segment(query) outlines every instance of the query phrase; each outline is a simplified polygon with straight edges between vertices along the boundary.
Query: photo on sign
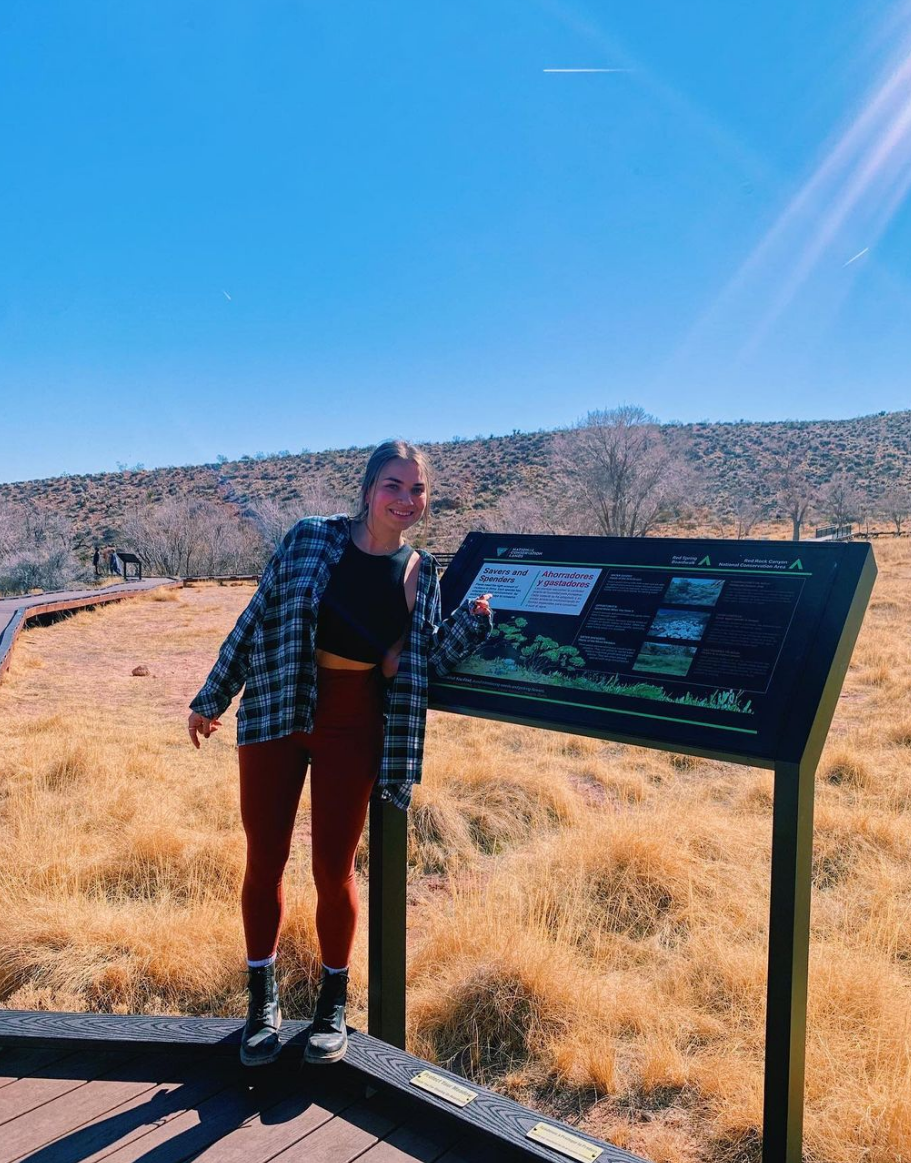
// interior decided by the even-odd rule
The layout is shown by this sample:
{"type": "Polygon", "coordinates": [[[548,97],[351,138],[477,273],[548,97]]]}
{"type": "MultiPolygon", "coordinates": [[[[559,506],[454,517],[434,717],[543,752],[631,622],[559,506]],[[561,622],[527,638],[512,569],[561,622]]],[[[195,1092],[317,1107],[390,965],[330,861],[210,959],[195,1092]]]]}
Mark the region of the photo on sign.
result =
{"type": "Polygon", "coordinates": [[[662,609],[658,611],[648,631],[648,638],[662,638],[692,641],[698,641],[702,638],[711,615],[691,610],[662,609]]]}
{"type": "Polygon", "coordinates": [[[716,604],[725,584],[723,580],[682,577],[674,577],[671,581],[664,595],[664,601],[669,604],[711,606],[716,604]]]}
{"type": "Polygon", "coordinates": [[[696,652],[696,648],[650,642],[646,640],[633,666],[633,670],[646,673],[654,672],[682,676],[686,675],[689,670],[696,652]]]}
{"type": "MultiPolygon", "coordinates": [[[[754,714],[752,703],[741,691],[729,690],[671,692],[659,683],[627,678],[615,671],[589,665],[584,651],[573,645],[562,645],[554,638],[537,632],[525,617],[514,617],[498,621],[488,640],[472,655],[455,667],[454,674],[540,688],[547,687],[576,692],[584,691],[610,697],[633,698],[678,705],[698,706],[748,715],[754,714]]],[[[645,651],[641,651],[633,668],[683,676],[689,668],[695,648],[670,646],[654,643],[655,650],[666,652],[655,665],[639,667],[638,663],[645,651]]]]}

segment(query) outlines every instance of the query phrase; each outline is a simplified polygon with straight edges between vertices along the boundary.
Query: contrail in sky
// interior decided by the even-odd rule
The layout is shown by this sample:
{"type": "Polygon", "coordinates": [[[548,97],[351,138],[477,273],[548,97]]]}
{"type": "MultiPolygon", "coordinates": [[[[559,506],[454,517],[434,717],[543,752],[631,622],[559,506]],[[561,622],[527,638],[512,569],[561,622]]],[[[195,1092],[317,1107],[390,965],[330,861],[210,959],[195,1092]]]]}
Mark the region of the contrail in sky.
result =
{"type": "Polygon", "coordinates": [[[629,73],[633,71],[632,69],[622,68],[544,68],[543,73],[629,73]]]}
{"type": "Polygon", "coordinates": [[[861,257],[869,251],[869,247],[865,247],[864,249],[844,263],[843,267],[849,265],[861,257]]]}
{"type": "Polygon", "coordinates": [[[224,290],[222,292],[225,297],[228,301],[232,301],[232,299],[230,295],[224,290]]]}

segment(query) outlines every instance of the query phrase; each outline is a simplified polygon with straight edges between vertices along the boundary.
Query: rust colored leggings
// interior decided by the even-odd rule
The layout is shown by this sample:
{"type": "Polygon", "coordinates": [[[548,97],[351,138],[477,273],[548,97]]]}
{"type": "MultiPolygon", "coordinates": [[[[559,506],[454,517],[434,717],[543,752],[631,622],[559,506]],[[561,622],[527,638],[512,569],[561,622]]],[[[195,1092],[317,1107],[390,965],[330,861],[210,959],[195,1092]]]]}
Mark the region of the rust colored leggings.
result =
{"type": "Polygon", "coordinates": [[[317,892],[316,925],[323,963],[336,969],[348,966],[358,917],[358,898],[354,872],[354,858],[381,758],[383,730],[383,701],[379,670],[340,670],[317,668],[317,705],[313,733],[298,732],[278,739],[239,746],[241,816],[247,840],[247,856],[241,903],[248,960],[263,960],[275,954],[284,909],[283,872],[289,856],[295,817],[309,764],[311,771],[311,829],[312,869],[317,892]]]}

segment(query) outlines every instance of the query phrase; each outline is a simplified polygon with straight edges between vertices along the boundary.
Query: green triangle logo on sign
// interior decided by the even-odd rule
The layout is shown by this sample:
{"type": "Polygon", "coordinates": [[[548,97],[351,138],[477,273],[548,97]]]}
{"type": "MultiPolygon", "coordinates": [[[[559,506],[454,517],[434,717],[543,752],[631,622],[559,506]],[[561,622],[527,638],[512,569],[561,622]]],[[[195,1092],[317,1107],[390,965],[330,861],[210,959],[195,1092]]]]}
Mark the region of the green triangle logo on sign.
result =
{"type": "Polygon", "coordinates": [[[802,561],[798,558],[789,566],[789,570],[798,569],[802,571],[803,570],[802,561]]]}
{"type": "Polygon", "coordinates": [[[711,562],[709,556],[707,555],[697,563],[700,566],[710,566],[711,562]]]}

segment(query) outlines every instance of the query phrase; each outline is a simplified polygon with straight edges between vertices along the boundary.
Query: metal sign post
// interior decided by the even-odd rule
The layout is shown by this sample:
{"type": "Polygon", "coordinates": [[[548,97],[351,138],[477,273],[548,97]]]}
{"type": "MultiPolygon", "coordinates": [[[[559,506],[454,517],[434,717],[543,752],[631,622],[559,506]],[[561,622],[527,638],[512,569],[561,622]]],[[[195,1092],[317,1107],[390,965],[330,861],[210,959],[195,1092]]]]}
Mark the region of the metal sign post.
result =
{"type": "Polygon", "coordinates": [[[775,764],[772,846],[764,1092],[763,1163],[800,1163],[802,1157],[807,997],[815,773],[876,576],[872,551],[856,557],[855,573],[843,569],[836,576],[819,621],[815,647],[806,658],[801,682],[793,693],[794,707],[780,744],[780,757],[775,764]]]}
{"type": "Polygon", "coordinates": [[[774,788],[764,1087],[763,1163],[800,1163],[803,1125],[807,990],[815,765],[782,763],[776,766],[774,788]]]}
{"type": "Polygon", "coordinates": [[[401,1049],[405,1049],[406,925],[407,841],[407,815],[386,802],[372,800],[370,806],[368,917],[368,1034],[401,1049]]]}

